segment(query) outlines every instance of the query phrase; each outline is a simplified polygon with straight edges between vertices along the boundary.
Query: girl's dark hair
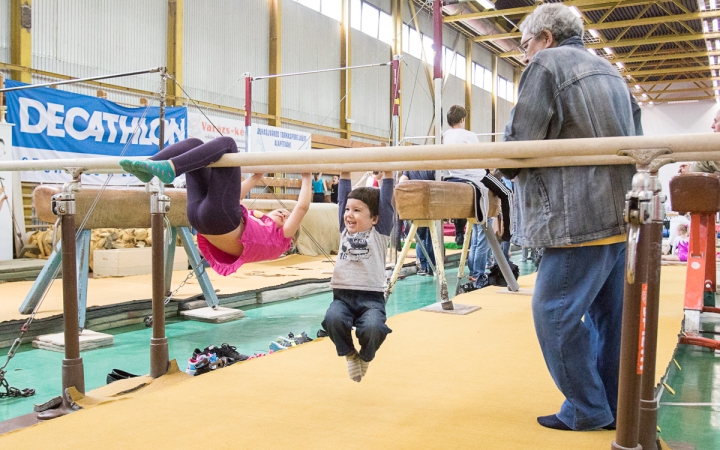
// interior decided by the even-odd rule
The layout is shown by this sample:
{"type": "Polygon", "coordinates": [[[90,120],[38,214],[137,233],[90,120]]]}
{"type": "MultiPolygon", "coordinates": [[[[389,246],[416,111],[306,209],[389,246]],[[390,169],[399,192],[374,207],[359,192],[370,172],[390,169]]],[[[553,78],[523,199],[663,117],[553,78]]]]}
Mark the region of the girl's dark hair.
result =
{"type": "Polygon", "coordinates": [[[360,187],[352,190],[347,197],[349,199],[356,199],[366,204],[372,217],[379,215],[379,208],[380,190],[373,187],[360,187]]]}

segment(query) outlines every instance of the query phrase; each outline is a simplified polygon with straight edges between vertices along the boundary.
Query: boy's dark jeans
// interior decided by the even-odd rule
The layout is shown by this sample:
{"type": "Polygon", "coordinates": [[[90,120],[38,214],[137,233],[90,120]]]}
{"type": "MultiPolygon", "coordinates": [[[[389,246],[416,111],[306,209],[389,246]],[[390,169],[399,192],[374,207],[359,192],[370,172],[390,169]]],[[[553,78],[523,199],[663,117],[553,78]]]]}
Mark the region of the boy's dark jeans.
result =
{"type": "Polygon", "coordinates": [[[374,359],[376,352],[387,336],[392,330],[385,324],[386,318],[384,294],[381,292],[333,289],[334,299],[327,311],[322,325],[335,345],[339,356],[345,356],[353,351],[354,346],[351,334],[352,327],[356,326],[356,335],[359,341],[361,348],[359,353],[362,360],[368,362],[374,359]]]}

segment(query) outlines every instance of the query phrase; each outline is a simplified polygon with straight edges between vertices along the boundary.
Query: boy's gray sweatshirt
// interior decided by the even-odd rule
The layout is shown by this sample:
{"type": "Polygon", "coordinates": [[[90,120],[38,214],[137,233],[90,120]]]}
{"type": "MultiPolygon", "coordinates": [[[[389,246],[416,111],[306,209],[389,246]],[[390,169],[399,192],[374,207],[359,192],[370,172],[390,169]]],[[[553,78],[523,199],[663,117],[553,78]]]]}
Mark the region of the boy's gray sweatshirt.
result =
{"type": "Polygon", "coordinates": [[[385,261],[393,223],[392,197],[393,193],[393,179],[384,178],[381,183],[380,192],[379,215],[378,223],[368,231],[351,234],[345,229],[344,220],[344,215],[347,197],[351,190],[351,180],[340,179],[338,198],[340,231],[341,233],[340,246],[330,286],[334,289],[341,289],[384,292],[386,287],[385,261]]]}

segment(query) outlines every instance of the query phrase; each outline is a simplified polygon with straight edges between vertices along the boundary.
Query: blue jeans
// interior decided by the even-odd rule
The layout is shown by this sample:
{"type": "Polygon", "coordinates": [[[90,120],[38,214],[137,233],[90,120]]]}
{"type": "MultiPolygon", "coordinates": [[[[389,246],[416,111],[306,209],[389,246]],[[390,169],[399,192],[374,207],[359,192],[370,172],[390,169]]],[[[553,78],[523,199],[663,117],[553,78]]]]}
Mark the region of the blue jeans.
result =
{"type": "Polygon", "coordinates": [[[608,245],[568,248],[546,248],[539,268],[532,301],[532,308],[537,336],[549,371],[558,388],[566,398],[557,416],[564,423],[575,430],[590,430],[610,424],[616,416],[624,280],[625,242],[608,245]]]}
{"type": "MultiPolygon", "coordinates": [[[[478,281],[482,279],[484,282],[485,277],[486,267],[491,248],[481,225],[476,223],[473,226],[472,236],[468,254],[468,267],[470,276],[477,279],[478,281]]],[[[483,284],[476,282],[476,286],[483,286],[483,284]]]]}
{"type": "Polygon", "coordinates": [[[386,320],[384,292],[362,291],[339,289],[333,289],[333,301],[327,311],[322,325],[335,345],[338,356],[346,356],[354,350],[354,345],[351,334],[352,326],[356,326],[356,334],[361,347],[359,354],[362,360],[368,362],[373,359],[377,350],[392,330],[385,324],[386,320]]]}
{"type": "MultiPolygon", "coordinates": [[[[435,259],[429,227],[419,227],[417,230],[416,238],[420,241],[430,258],[430,262],[435,266],[435,259]]],[[[431,270],[424,252],[421,250],[419,245],[416,245],[416,252],[420,265],[420,270],[425,271],[431,270]]]]}

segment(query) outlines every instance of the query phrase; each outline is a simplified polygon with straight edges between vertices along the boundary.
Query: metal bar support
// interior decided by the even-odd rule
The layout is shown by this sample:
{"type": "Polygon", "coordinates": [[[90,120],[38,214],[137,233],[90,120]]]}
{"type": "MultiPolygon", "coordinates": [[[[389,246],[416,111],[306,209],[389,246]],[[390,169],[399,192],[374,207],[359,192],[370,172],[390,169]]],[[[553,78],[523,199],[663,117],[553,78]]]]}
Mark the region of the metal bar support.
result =
{"type": "Polygon", "coordinates": [[[219,305],[219,301],[208,275],[202,262],[201,256],[193,240],[190,230],[186,227],[178,227],[177,231],[180,236],[182,243],[188,257],[191,266],[199,283],[208,306],[215,308],[219,305]]]}
{"type": "Polygon", "coordinates": [[[153,243],[152,248],[152,311],[153,315],[152,336],[150,346],[150,376],[157,378],[165,374],[169,366],[169,359],[168,340],[165,336],[165,276],[164,253],[164,232],[163,228],[165,215],[169,210],[170,206],[169,197],[154,192],[151,196],[151,231],[153,243]]]}

